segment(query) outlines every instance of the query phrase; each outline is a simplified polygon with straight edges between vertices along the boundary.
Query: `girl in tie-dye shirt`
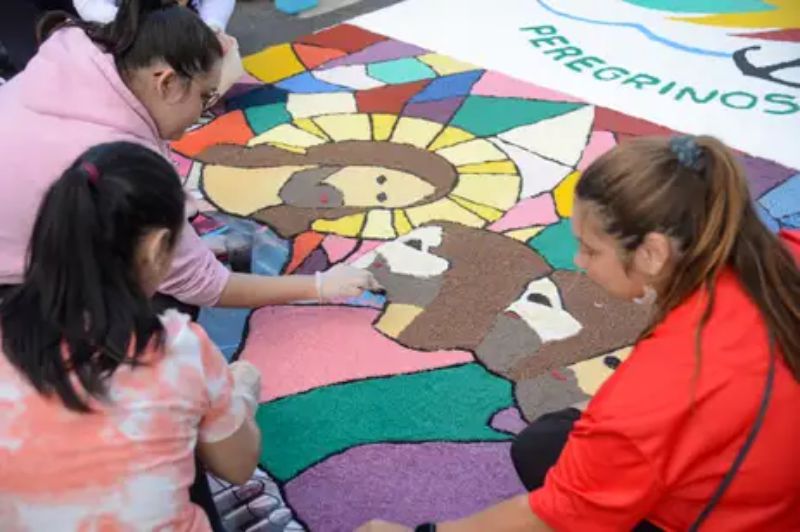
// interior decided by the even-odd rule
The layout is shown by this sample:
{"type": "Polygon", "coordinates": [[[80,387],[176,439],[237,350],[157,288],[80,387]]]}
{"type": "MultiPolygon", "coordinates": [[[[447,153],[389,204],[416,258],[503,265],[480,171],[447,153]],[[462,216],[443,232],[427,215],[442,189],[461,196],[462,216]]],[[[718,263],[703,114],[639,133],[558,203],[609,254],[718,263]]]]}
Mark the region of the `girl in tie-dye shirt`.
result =
{"type": "Polygon", "coordinates": [[[197,450],[211,471],[233,482],[243,482],[253,473],[260,448],[260,435],[252,419],[260,387],[258,374],[250,365],[229,366],[202,329],[174,311],[157,318],[148,302],[169,268],[173,250],[183,224],[184,195],[174,170],[162,157],[134,144],[118,143],[99,146],[82,155],[47,192],[34,227],[25,282],[6,293],[0,311],[2,342],[0,370],[0,529],[14,531],[56,531],[211,530],[204,512],[189,502],[188,488],[194,478],[194,455],[197,450]]]}

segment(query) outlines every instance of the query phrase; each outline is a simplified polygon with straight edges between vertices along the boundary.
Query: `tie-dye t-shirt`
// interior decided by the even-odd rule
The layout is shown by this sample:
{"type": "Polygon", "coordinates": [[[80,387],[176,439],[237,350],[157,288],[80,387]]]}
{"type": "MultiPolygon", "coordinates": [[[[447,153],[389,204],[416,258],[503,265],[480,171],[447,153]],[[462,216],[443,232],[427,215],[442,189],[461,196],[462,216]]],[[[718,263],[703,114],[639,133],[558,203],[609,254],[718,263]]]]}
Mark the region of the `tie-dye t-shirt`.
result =
{"type": "Polygon", "coordinates": [[[66,409],[57,398],[44,398],[10,365],[6,357],[0,354],[0,529],[7,531],[131,531],[135,530],[180,531],[211,530],[204,512],[189,501],[188,489],[195,477],[194,456],[197,441],[216,442],[231,436],[241,425],[248,411],[242,399],[233,393],[233,380],[226,361],[201,328],[176,312],[168,312],[161,318],[166,330],[164,348],[148,350],[143,356],[144,366],[120,366],[109,381],[109,402],[90,401],[93,412],[86,415],[66,409]]]}

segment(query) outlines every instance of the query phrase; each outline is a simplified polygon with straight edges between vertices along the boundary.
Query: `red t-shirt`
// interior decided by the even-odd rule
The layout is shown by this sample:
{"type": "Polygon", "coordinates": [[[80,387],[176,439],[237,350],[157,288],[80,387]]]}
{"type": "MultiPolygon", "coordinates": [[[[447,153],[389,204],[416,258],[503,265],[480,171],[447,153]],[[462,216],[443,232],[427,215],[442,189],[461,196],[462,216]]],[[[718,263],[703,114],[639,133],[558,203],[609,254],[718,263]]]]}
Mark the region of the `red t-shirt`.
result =
{"type": "MultiPolygon", "coordinates": [[[[705,307],[706,294],[699,292],[669,314],[649,338],[639,343],[632,354],[599,391],[575,426],[557,464],[549,472],[544,487],[530,494],[530,504],[536,515],[556,530],[595,531],[630,530],[644,518],[667,530],[686,530],[704,508],[739,451],[755,419],[762,399],[769,361],[767,334],[764,322],[732,271],[725,271],[718,280],[715,308],[703,333],[701,372],[695,385],[695,328],[705,307]]],[[[800,417],[800,386],[781,359],[777,364],[773,392],[762,429],[730,488],[704,525],[703,530],[738,531],[800,531],[800,417]]],[[[800,232],[781,236],[796,256],[800,257],[800,232]]]]}

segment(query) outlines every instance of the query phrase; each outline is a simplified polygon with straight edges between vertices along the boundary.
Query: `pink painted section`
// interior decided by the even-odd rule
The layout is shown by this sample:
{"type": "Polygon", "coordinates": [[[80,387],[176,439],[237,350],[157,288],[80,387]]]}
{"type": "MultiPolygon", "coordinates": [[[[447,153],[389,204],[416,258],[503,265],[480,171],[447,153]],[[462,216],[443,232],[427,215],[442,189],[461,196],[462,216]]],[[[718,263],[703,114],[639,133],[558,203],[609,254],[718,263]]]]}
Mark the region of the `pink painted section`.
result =
{"type": "Polygon", "coordinates": [[[377,332],[371,325],[382,312],[366,308],[307,306],[279,306],[262,308],[251,316],[249,336],[241,358],[258,366],[262,373],[262,402],[268,401],[320,387],[352,380],[414,372],[474,361],[472,354],[464,351],[419,352],[404,347],[377,332]]]}
{"type": "Polygon", "coordinates": [[[601,131],[596,131],[591,134],[589,142],[584,150],[583,155],[578,165],[578,170],[584,170],[595,160],[603,154],[613,148],[616,144],[613,134],[609,132],[601,131]]]}
{"type": "Polygon", "coordinates": [[[242,77],[237,80],[237,83],[243,84],[262,85],[263,83],[262,81],[246,72],[242,77]]]}
{"type": "Polygon", "coordinates": [[[332,264],[338,262],[348,255],[357,245],[358,241],[351,238],[342,237],[337,235],[329,235],[322,241],[322,246],[327,254],[332,264]]]}
{"type": "Polygon", "coordinates": [[[356,261],[364,255],[375,249],[386,242],[382,241],[376,240],[364,240],[359,248],[348,258],[347,262],[351,263],[356,261]]]}
{"type": "Polygon", "coordinates": [[[580,102],[580,100],[556,91],[536,86],[526,82],[515,79],[506,75],[490,71],[485,73],[473,88],[470,95],[523,98],[567,102],[580,102]]]}
{"type": "Polygon", "coordinates": [[[510,230],[540,225],[549,225],[555,223],[559,220],[552,197],[549,193],[545,193],[538,196],[520,201],[499,220],[490,226],[489,229],[496,232],[502,232],[510,230]]]}
{"type": "Polygon", "coordinates": [[[187,178],[191,169],[192,162],[193,161],[175,152],[171,152],[170,156],[175,165],[176,170],[181,178],[183,179],[187,178]]]}

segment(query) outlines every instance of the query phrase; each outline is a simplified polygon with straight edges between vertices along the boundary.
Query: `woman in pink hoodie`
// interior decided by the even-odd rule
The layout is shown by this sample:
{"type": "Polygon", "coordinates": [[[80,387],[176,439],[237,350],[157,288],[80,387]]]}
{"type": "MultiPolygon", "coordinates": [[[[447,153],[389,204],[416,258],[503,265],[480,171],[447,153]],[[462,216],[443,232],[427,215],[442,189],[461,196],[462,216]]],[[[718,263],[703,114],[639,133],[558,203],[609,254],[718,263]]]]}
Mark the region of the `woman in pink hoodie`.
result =
{"type": "MultiPolygon", "coordinates": [[[[168,157],[167,140],[179,138],[217,98],[223,52],[217,36],[195,13],[174,3],[157,0],[123,0],[114,22],[104,25],[69,22],[53,33],[22,73],[0,88],[0,160],[5,164],[0,179],[0,286],[21,283],[34,216],[46,190],[80,153],[97,144],[115,141],[137,142],[168,157]]],[[[159,290],[187,305],[206,306],[256,307],[295,300],[350,297],[377,286],[369,273],[342,265],[318,276],[290,276],[275,278],[229,272],[215,257],[190,226],[181,232],[172,269],[159,290]]]]}

